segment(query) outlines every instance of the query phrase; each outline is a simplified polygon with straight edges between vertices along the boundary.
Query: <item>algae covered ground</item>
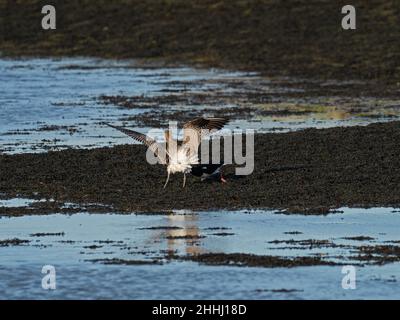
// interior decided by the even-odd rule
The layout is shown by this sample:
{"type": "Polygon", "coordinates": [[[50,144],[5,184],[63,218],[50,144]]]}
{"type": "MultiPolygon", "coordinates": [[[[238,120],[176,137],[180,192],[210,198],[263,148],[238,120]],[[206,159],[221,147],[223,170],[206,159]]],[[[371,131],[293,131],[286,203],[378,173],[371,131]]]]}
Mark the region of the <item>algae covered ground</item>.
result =
{"type": "Polygon", "coordinates": [[[374,80],[377,86],[389,85],[396,88],[400,80],[400,52],[398,44],[400,33],[400,6],[396,0],[351,1],[357,12],[357,30],[343,30],[341,24],[343,16],[341,9],[348,2],[324,0],[292,0],[288,1],[268,0],[155,0],[147,1],[133,0],[67,1],[57,0],[51,1],[57,11],[57,30],[44,31],[41,27],[41,8],[48,2],[37,0],[16,1],[0,0],[0,51],[7,56],[33,55],[48,56],[97,56],[111,58],[148,58],[176,64],[182,62],[231,68],[261,71],[268,75],[288,75],[320,79],[363,79],[374,80]]]}
{"type": "MultiPolygon", "coordinates": [[[[400,206],[400,194],[396,191],[400,181],[400,171],[398,161],[400,132],[399,122],[373,124],[363,127],[320,129],[309,129],[297,132],[278,134],[261,134],[256,136],[254,173],[247,176],[235,176],[233,167],[226,168],[227,184],[201,182],[197,177],[189,177],[186,189],[181,189],[182,174],[173,175],[169,189],[162,189],[166,173],[164,166],[148,164],[146,160],[146,147],[136,145],[98,148],[91,150],[69,150],[37,154],[0,155],[0,190],[9,196],[22,196],[57,200],[42,203],[34,210],[19,208],[1,208],[3,214],[14,215],[53,211],[68,212],[62,205],[66,202],[80,203],[83,207],[92,204],[106,204],[106,208],[96,209],[102,211],[151,212],[168,212],[174,209],[206,210],[215,209],[271,208],[300,213],[328,213],[330,209],[346,206],[363,207],[400,206]]],[[[72,212],[80,211],[75,208],[72,212]]]]}

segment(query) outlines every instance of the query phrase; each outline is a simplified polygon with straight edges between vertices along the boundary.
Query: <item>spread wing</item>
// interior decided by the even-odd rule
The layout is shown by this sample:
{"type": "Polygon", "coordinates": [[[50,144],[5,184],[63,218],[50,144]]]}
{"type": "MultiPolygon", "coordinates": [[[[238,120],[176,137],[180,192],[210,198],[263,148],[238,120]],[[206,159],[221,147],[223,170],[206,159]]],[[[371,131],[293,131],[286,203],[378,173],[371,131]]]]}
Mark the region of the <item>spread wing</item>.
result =
{"type": "Polygon", "coordinates": [[[223,128],[225,124],[226,124],[230,121],[225,118],[198,118],[186,123],[184,126],[184,134],[183,144],[187,149],[189,154],[193,155],[198,153],[198,148],[201,142],[202,138],[223,128]]]}
{"type": "Polygon", "coordinates": [[[112,124],[104,123],[110,127],[120,131],[121,132],[129,136],[139,142],[147,146],[159,159],[161,164],[167,164],[167,152],[165,148],[154,139],[144,134],[131,130],[118,126],[110,125],[112,124]]]}

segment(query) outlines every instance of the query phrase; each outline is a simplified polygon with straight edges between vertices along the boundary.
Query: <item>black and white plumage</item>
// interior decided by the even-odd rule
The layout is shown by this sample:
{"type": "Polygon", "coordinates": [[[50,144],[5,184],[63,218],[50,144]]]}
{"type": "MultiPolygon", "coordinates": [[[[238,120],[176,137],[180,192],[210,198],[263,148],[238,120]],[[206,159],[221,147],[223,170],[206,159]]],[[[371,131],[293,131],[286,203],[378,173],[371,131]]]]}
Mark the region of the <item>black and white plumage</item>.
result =
{"type": "Polygon", "coordinates": [[[200,164],[192,166],[191,173],[193,175],[201,178],[202,181],[207,180],[218,180],[222,182],[226,182],[222,174],[222,169],[225,164],[221,163],[219,164],[200,164]]]}
{"type": "MultiPolygon", "coordinates": [[[[165,189],[169,181],[170,174],[181,172],[184,174],[183,183],[183,187],[185,187],[186,181],[186,175],[190,173],[196,175],[200,171],[198,153],[199,146],[203,138],[207,135],[222,129],[228,120],[224,118],[197,118],[184,124],[183,129],[183,141],[173,139],[169,130],[165,130],[164,134],[166,142],[166,148],[148,136],[138,132],[109,124],[107,125],[122,132],[123,133],[144,144],[158,157],[160,163],[167,166],[167,179],[164,186],[165,189]],[[192,173],[192,169],[195,169],[196,174],[192,173]]],[[[209,166],[209,171],[213,168],[209,166]]]]}

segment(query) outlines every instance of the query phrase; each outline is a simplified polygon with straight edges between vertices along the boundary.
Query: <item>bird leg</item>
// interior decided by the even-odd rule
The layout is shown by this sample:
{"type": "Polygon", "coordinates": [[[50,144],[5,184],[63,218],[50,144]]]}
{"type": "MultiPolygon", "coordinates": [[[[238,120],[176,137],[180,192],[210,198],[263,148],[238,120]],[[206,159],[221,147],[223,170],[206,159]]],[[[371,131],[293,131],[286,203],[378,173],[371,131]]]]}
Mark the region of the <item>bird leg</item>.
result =
{"type": "Polygon", "coordinates": [[[222,176],[224,175],[220,174],[220,181],[223,183],[227,183],[227,180],[222,176]]]}
{"type": "Polygon", "coordinates": [[[167,178],[165,183],[164,188],[165,189],[169,181],[170,173],[168,170],[167,178]]]}
{"type": "Polygon", "coordinates": [[[184,172],[183,184],[183,188],[185,188],[186,182],[186,175],[184,172]]]}

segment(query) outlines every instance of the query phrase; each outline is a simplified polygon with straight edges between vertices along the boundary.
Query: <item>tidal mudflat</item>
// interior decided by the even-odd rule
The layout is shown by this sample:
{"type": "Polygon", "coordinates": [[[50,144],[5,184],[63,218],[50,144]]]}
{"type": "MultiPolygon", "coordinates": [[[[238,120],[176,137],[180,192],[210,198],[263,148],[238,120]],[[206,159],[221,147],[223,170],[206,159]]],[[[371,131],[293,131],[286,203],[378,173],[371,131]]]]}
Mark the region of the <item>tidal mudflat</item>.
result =
{"type": "Polygon", "coordinates": [[[341,208],[342,212],[325,216],[286,215],[264,210],[238,211],[211,211],[207,212],[175,211],[165,215],[127,215],[111,214],[39,215],[0,219],[0,258],[1,298],[16,299],[26,298],[39,299],[55,298],[60,299],[93,299],[97,298],[126,299],[347,299],[395,299],[400,297],[399,238],[400,214],[392,208],[360,209],[341,208]],[[43,264],[56,267],[57,290],[45,291],[41,286],[43,264]],[[342,289],[342,267],[350,264],[356,268],[357,288],[346,290],[342,289]]]}
{"type": "Polygon", "coordinates": [[[161,165],[150,165],[146,160],[146,147],[137,145],[125,145],[87,150],[71,149],[46,153],[26,153],[10,155],[0,155],[0,190],[4,193],[3,198],[27,197],[42,200],[26,208],[10,207],[0,209],[1,214],[10,215],[61,212],[79,212],[80,207],[92,211],[134,212],[139,213],[167,212],[178,209],[204,210],[221,209],[271,208],[289,213],[324,214],[343,206],[355,207],[400,206],[400,194],[396,191],[400,181],[400,169],[398,163],[400,132],[399,122],[379,123],[365,126],[339,127],[319,130],[311,129],[287,133],[259,134],[255,136],[254,173],[246,176],[236,176],[233,164],[224,169],[228,184],[201,182],[198,177],[189,176],[186,188],[182,189],[182,175],[173,175],[168,189],[162,189],[165,178],[165,168],[161,165]],[[72,202],[80,206],[67,206],[72,202]]]}
{"type": "Polygon", "coordinates": [[[132,142],[101,124],[106,121],[117,123],[145,132],[152,128],[166,127],[169,121],[186,121],[198,116],[226,116],[232,120],[227,129],[254,129],[258,132],[285,132],[307,128],[323,128],[339,126],[365,125],[370,123],[392,121],[399,118],[400,112],[399,94],[396,90],[384,95],[380,93],[371,94],[368,90],[370,84],[366,82],[315,81],[292,78],[268,78],[255,72],[241,72],[216,69],[196,69],[183,66],[165,67],[140,63],[134,60],[107,60],[87,58],[0,59],[0,152],[5,153],[38,152],[55,151],[71,148],[94,148],[132,142]]]}
{"type": "Polygon", "coordinates": [[[0,292],[7,294],[6,298],[148,298],[181,299],[200,298],[276,299],[321,298],[399,298],[399,218],[400,194],[396,191],[400,181],[398,162],[400,129],[398,120],[400,104],[396,92],[386,96],[365,94],[363,82],[315,82],[298,79],[268,78],[255,73],[226,71],[215,69],[194,69],[182,66],[166,67],[139,65],[134,61],[67,58],[63,59],[44,59],[0,60],[1,97],[0,102],[0,262],[0,292]],[[169,120],[185,121],[197,116],[222,116],[233,119],[227,129],[256,129],[255,169],[252,175],[244,177],[235,176],[233,168],[227,168],[228,184],[204,183],[191,177],[186,188],[182,191],[179,178],[173,179],[170,190],[162,190],[164,172],[161,166],[150,166],[145,160],[145,149],[102,124],[107,121],[145,132],[152,127],[165,127],[169,120]],[[41,288],[42,265],[54,265],[57,271],[57,290],[47,292],[41,288]],[[355,266],[357,271],[357,290],[342,289],[342,268],[347,265],[355,266]]]}

